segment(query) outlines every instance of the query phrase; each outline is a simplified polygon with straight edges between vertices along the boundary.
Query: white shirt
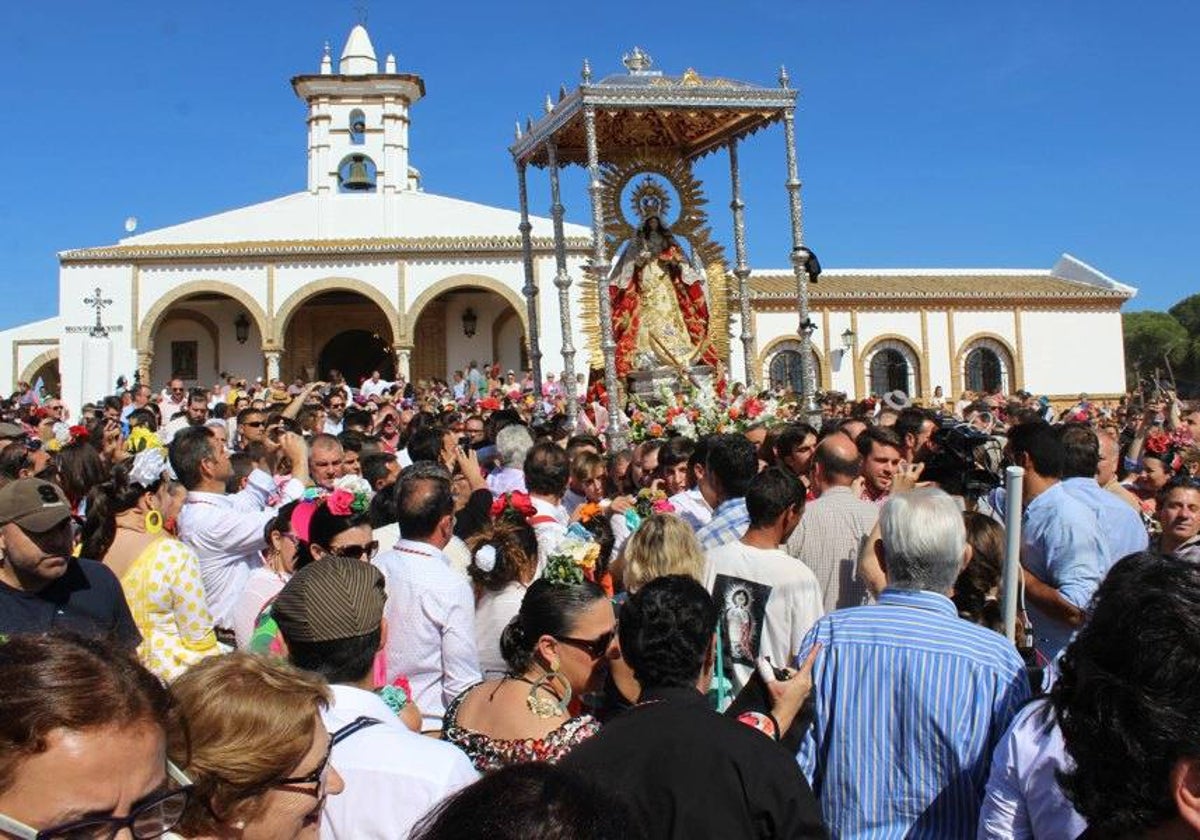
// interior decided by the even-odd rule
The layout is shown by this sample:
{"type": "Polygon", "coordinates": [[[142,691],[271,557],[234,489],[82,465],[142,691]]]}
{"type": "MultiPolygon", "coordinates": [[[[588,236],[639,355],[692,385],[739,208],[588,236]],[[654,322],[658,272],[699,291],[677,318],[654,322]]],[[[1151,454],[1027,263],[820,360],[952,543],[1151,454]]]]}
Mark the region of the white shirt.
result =
{"type": "Polygon", "coordinates": [[[386,651],[388,682],[404,675],[408,678],[426,730],[441,730],[446,704],[481,679],[474,635],[474,598],[470,586],[462,576],[449,567],[445,553],[429,544],[400,539],[394,550],[380,554],[371,562],[385,574],[387,586],[385,613],[389,627],[386,651]]]}
{"type": "Polygon", "coordinates": [[[393,383],[385,381],[381,379],[377,381],[368,378],[362,385],[359,390],[360,394],[368,398],[374,396],[378,396],[386,393],[393,383]]]}
{"type": "Polygon", "coordinates": [[[324,433],[336,436],[342,434],[344,419],[334,420],[327,417],[325,421],[323,429],[324,433]]]}
{"type": "Polygon", "coordinates": [[[720,613],[722,637],[726,652],[733,652],[732,661],[727,660],[725,670],[733,683],[734,694],[744,686],[752,674],[758,657],[768,656],[777,667],[782,667],[791,661],[799,650],[807,632],[824,614],[820,590],[813,572],[782,550],[755,548],[737,540],[706,551],[706,588],[713,594],[720,613]]]}
{"type": "Polygon", "coordinates": [[[267,602],[276,597],[285,585],[289,576],[280,574],[265,566],[260,566],[250,573],[240,595],[235,603],[232,615],[232,625],[238,650],[248,650],[258,618],[267,602]]]}
{"type": "MultiPolygon", "coordinates": [[[[260,553],[265,546],[265,526],[276,516],[276,510],[267,508],[268,499],[277,492],[274,480],[264,471],[256,469],[250,474],[245,490],[232,495],[195,491],[189,491],[178,517],[179,538],[196,552],[209,608],[216,626],[231,629],[234,607],[252,570],[262,565],[260,553]]],[[[304,487],[292,478],[281,488],[284,502],[300,496],[304,487]]]]}
{"type": "Polygon", "coordinates": [[[477,603],[475,614],[475,636],[481,670],[485,679],[502,676],[510,670],[501,653],[500,638],[505,628],[519,611],[527,586],[517,581],[512,581],[504,589],[497,592],[485,591],[477,603]]]}
{"type": "Polygon", "coordinates": [[[489,473],[486,480],[488,490],[496,497],[508,492],[527,492],[523,470],[510,467],[504,467],[499,470],[489,473]]]}
{"type": "Polygon", "coordinates": [[[541,498],[530,497],[536,514],[529,520],[533,528],[538,545],[538,565],[535,575],[539,576],[544,568],[546,560],[566,535],[566,531],[569,524],[569,517],[561,504],[554,504],[541,498]]]}
{"type": "Polygon", "coordinates": [[[374,693],[350,686],[332,684],[333,703],[321,715],[330,734],[364,716],[381,721],[348,735],[333,747],[332,763],[346,782],[343,794],[327,798],[322,820],[321,837],[327,840],[369,840],[407,837],[418,820],[448,796],[480,778],[466,754],[453,745],[414,733],[406,728],[393,711],[374,693]]]}

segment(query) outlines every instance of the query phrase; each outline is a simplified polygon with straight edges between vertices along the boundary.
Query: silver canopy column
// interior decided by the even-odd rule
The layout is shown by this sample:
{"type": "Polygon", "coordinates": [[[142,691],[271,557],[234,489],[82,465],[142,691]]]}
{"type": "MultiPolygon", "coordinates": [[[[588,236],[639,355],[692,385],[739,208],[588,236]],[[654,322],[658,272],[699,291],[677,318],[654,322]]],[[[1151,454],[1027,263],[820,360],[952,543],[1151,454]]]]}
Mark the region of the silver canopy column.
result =
{"type": "MultiPolygon", "coordinates": [[[[801,183],[798,172],[794,118],[795,107],[788,107],[783,110],[788,175],[786,183],[789,199],[792,239],[791,261],[797,284],[799,325],[798,332],[801,341],[802,405],[810,423],[819,424],[820,416],[815,402],[814,375],[812,360],[812,336],[815,326],[810,317],[809,308],[809,279],[808,268],[810,253],[804,244],[801,193],[801,183]]],[[[781,68],[779,80],[781,88],[788,89],[789,79],[785,68],[781,68]]]]}
{"type": "Polygon", "coordinates": [[[742,199],[737,139],[733,139],[729,144],[728,150],[730,167],[732,200],[730,204],[734,226],[735,265],[734,274],[738,282],[739,306],[739,317],[741,324],[741,339],[743,346],[746,382],[751,394],[759,389],[756,360],[756,351],[748,280],[750,273],[746,253],[744,203],[742,199]]]}
{"type": "MultiPolygon", "coordinates": [[[[542,386],[541,355],[539,336],[538,301],[538,289],[535,279],[532,251],[531,224],[529,220],[526,172],[526,163],[519,160],[516,165],[519,185],[520,230],[522,243],[525,282],[522,292],[526,300],[528,327],[529,360],[534,384],[535,394],[540,396],[542,386]]],[[[535,398],[535,413],[540,413],[542,401],[535,398]]]]}
{"type": "Polygon", "coordinates": [[[583,111],[587,151],[590,196],[592,213],[592,236],[593,252],[590,269],[596,282],[601,336],[601,348],[604,359],[606,397],[608,417],[606,436],[609,451],[619,451],[625,448],[624,433],[618,422],[617,416],[621,409],[619,401],[615,354],[616,348],[613,331],[612,309],[608,286],[609,265],[607,261],[604,236],[604,219],[598,145],[596,131],[595,107],[588,105],[583,111]]]}
{"type": "Polygon", "coordinates": [[[576,353],[572,335],[573,331],[570,312],[570,290],[572,283],[567,267],[563,217],[564,213],[561,197],[556,143],[552,141],[546,145],[552,202],[551,209],[553,224],[556,273],[554,283],[557,288],[560,318],[562,369],[560,380],[563,386],[568,419],[573,431],[577,420],[578,402],[576,398],[574,360],[576,353]]]}

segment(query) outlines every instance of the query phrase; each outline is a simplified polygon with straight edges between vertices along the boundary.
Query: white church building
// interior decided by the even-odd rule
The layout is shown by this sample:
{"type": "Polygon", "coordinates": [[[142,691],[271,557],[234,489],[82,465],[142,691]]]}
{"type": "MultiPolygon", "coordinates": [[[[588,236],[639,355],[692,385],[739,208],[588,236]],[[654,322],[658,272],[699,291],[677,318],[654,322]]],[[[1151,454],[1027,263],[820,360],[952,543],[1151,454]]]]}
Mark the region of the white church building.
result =
{"type": "MultiPolygon", "coordinates": [[[[527,365],[528,313],[518,212],[424,192],[408,154],[411,111],[425,93],[422,78],[398,71],[392,54],[380,65],[365,27],[353,28],[336,65],[327,50],[316,74],[295,76],[291,84],[307,109],[308,184],[302,192],[126,238],[110,245],[61,251],[58,316],[0,332],[0,391],[41,378],[74,408],[112,392],[118,377],[139,375],[156,389],[175,376],[190,384],[211,385],[223,371],[245,377],[320,378],[336,367],[352,380],[375,369],[416,379],[448,376],[474,359],[517,371],[527,365]]],[[[1084,390],[1095,397],[1121,394],[1125,386],[1120,308],[1136,291],[1066,254],[1050,269],[922,270],[827,270],[811,290],[817,387],[857,397],[899,389],[925,400],[940,386],[948,396],[968,388],[1024,389],[1064,400],[1084,390]]],[[[759,381],[798,384],[800,363],[794,281],[789,270],[754,270],[750,280],[759,381]]],[[[531,217],[542,369],[559,372],[561,338],[551,220],[531,217]]],[[[568,271],[578,281],[591,249],[589,228],[566,225],[568,271]]],[[[735,328],[730,373],[739,380],[747,371],[735,328]]],[[[572,312],[580,313],[579,283],[572,286],[572,312]]],[[[581,347],[574,369],[587,371],[586,349],[581,347]]]]}

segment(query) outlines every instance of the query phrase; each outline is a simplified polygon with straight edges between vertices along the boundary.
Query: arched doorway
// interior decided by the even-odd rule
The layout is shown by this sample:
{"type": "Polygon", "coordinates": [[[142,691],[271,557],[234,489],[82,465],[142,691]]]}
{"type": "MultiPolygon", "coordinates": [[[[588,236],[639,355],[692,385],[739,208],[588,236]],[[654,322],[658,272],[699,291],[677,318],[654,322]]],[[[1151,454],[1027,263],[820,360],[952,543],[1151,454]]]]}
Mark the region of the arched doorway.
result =
{"type": "Polygon", "coordinates": [[[437,378],[450,381],[455,370],[465,370],[470,362],[498,364],[503,371],[512,370],[518,373],[528,367],[527,347],[523,320],[510,302],[496,292],[477,287],[463,286],[441,293],[423,306],[413,327],[413,349],[411,359],[411,379],[415,382],[437,378]]]}
{"type": "MultiPolygon", "coordinates": [[[[796,394],[803,393],[803,384],[802,343],[797,340],[787,340],[775,345],[768,366],[768,380],[770,388],[774,390],[789,391],[796,394]]],[[[810,349],[810,355],[814,390],[819,390],[821,381],[820,360],[815,350],[810,349]]]]}
{"type": "Polygon", "coordinates": [[[284,353],[281,363],[281,375],[286,379],[300,378],[306,381],[327,378],[331,369],[340,370],[347,382],[356,387],[377,368],[385,380],[395,377],[394,339],[387,315],[374,301],[360,293],[343,289],[336,289],[315,294],[291,310],[282,329],[284,353]]]}
{"type": "Polygon", "coordinates": [[[1011,377],[1012,363],[1008,348],[995,339],[981,338],[967,344],[962,358],[964,383],[967,390],[979,393],[1009,393],[1011,388],[1011,377]]]}
{"type": "Polygon", "coordinates": [[[395,358],[391,348],[379,334],[362,329],[350,329],[339,333],[327,342],[319,353],[317,363],[317,377],[322,380],[329,380],[331,370],[339,370],[348,382],[358,383],[370,376],[373,371],[378,370],[385,381],[392,381],[395,377],[395,358]]]}
{"type": "Polygon", "coordinates": [[[886,339],[874,345],[865,355],[864,364],[867,376],[867,386],[869,394],[873,396],[882,396],[893,391],[899,391],[911,397],[918,397],[918,358],[914,350],[906,343],[900,340],[886,339]]]}
{"type": "Polygon", "coordinates": [[[20,378],[24,382],[34,386],[41,382],[41,394],[55,396],[61,396],[61,383],[59,370],[58,351],[53,349],[33,360],[20,378]]]}
{"type": "Polygon", "coordinates": [[[150,370],[150,387],[156,388],[175,378],[183,380],[186,386],[211,386],[225,374],[251,380],[263,374],[262,335],[255,315],[250,314],[240,301],[220,292],[199,292],[174,300],[157,319],[149,344],[153,354],[150,370]]]}

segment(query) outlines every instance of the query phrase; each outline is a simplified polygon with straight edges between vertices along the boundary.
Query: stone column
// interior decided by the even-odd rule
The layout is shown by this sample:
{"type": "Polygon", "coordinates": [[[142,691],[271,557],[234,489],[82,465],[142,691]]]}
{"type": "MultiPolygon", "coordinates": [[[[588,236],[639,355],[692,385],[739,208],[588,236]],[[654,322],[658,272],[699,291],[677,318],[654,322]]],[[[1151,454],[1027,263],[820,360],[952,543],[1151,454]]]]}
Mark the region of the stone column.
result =
{"type": "Polygon", "coordinates": [[[279,349],[264,349],[264,353],[266,361],[266,376],[269,384],[280,378],[280,365],[282,353],[279,349]]]}
{"type": "Polygon", "coordinates": [[[395,345],[393,349],[396,355],[396,369],[397,375],[403,377],[406,382],[411,381],[410,365],[412,345],[395,345]]]}
{"type": "Polygon", "coordinates": [[[138,352],[137,369],[141,383],[153,386],[151,382],[151,371],[154,354],[154,350],[142,350],[138,352]]]}

